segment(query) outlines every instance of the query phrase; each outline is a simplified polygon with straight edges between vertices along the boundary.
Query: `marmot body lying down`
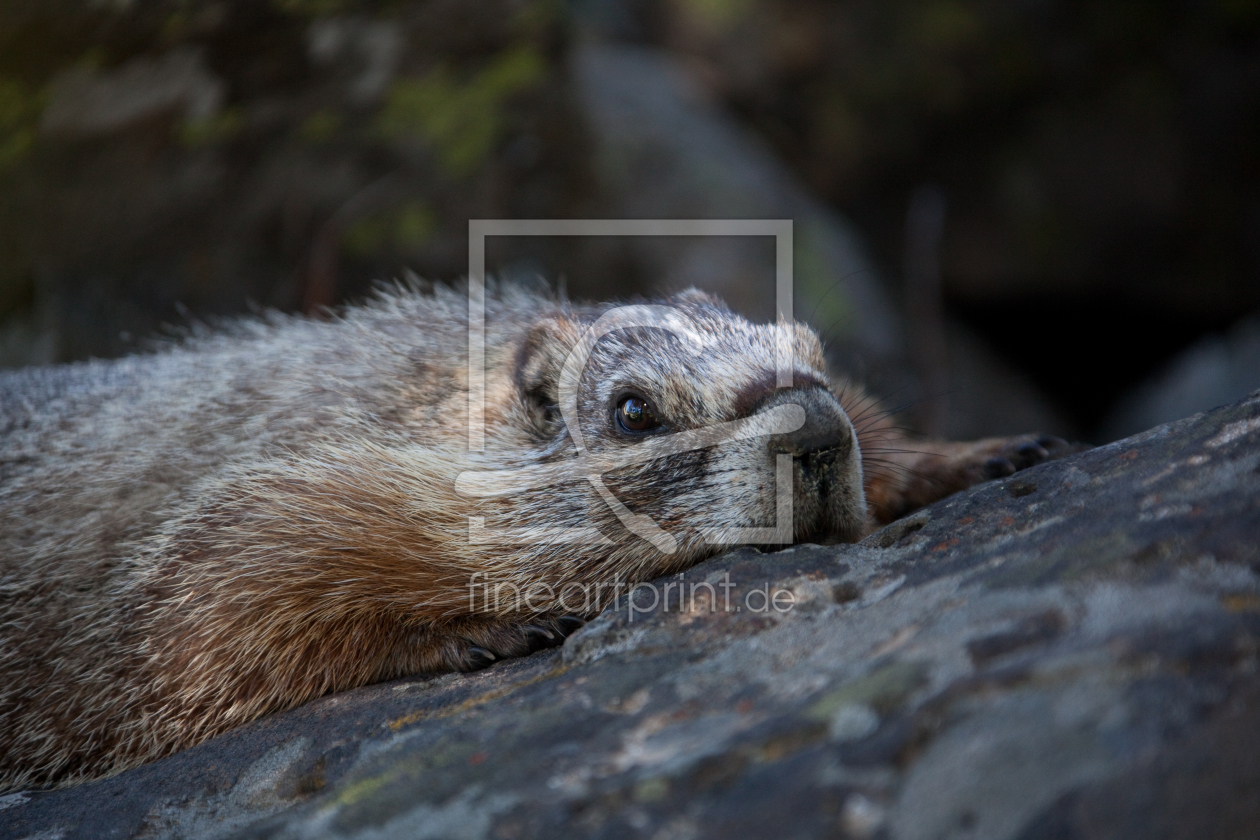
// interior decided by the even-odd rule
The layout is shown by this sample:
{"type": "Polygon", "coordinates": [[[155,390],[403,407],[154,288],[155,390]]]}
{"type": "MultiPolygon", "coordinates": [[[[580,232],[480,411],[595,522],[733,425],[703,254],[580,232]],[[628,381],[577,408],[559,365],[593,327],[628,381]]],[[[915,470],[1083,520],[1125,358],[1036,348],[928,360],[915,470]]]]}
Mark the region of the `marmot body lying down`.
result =
{"type": "Polygon", "coordinates": [[[325,321],[276,315],[201,334],[155,354],[3,374],[0,383],[0,789],[69,784],[119,771],[198,743],[233,726],[331,692],[410,674],[477,667],[558,642],[606,602],[610,583],[632,584],[693,565],[734,542],[851,541],[882,522],[968,485],[1056,455],[1064,444],[1052,438],[906,444],[858,392],[828,379],[818,338],[805,326],[754,326],[699,292],[637,307],[579,306],[507,287],[489,294],[484,311],[484,384],[472,379],[474,395],[484,390],[481,447],[470,449],[469,302],[462,292],[441,288],[426,292],[397,288],[325,321]]]}

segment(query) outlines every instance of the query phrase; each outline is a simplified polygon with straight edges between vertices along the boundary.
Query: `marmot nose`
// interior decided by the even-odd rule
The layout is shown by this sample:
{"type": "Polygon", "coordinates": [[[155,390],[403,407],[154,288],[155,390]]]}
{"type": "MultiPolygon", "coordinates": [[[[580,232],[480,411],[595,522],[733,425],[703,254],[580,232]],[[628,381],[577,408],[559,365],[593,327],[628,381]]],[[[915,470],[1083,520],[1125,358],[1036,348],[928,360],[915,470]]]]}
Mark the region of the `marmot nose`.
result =
{"type": "Polygon", "coordinates": [[[835,396],[820,386],[785,389],[778,391],[760,406],[760,410],[780,405],[797,404],[807,412],[805,422],[798,430],[772,436],[769,444],[772,452],[798,456],[825,450],[836,450],[837,455],[846,456],[853,447],[854,435],[852,424],[835,396]]]}

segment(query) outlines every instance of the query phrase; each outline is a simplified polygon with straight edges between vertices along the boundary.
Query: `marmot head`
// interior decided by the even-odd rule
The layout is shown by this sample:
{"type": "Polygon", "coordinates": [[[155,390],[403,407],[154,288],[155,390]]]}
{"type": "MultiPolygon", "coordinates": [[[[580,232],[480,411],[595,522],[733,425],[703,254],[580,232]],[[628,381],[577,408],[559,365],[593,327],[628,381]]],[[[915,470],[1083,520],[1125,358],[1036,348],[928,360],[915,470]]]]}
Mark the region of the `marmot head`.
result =
{"type": "Polygon", "coordinates": [[[507,494],[523,522],[550,521],[572,529],[593,528],[619,548],[649,544],[671,560],[645,562],[644,571],[684,565],[734,543],[779,544],[802,541],[853,541],[860,535],[866,514],[858,443],[852,424],[829,386],[818,336],[802,325],[753,325],[703,293],[689,291],[664,300],[621,307],[559,307],[537,320],[522,340],[516,354],[512,406],[502,414],[517,431],[523,429],[533,466],[516,472],[515,494],[507,494]]]}

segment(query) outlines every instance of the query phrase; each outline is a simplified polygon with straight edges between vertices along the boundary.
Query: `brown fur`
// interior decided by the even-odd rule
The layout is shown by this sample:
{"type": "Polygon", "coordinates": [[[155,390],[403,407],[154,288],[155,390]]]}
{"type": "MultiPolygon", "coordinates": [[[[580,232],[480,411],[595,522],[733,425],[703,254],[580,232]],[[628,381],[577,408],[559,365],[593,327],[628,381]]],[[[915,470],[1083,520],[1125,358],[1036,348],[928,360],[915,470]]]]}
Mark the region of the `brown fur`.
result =
{"type": "MultiPolygon", "coordinates": [[[[632,512],[650,517],[678,541],[671,555],[630,533],[587,480],[546,482],[501,496],[469,497],[454,489],[463,471],[564,466],[573,460],[572,440],[554,406],[564,362],[585,330],[607,307],[581,307],[506,287],[487,300],[485,452],[467,452],[466,298],[441,287],[425,292],[397,288],[325,322],[275,315],[200,335],[153,355],[0,375],[0,790],[76,783],[153,760],[250,720],[332,692],[413,673],[469,668],[562,638],[564,613],[595,611],[557,600],[567,587],[645,580],[689,566],[722,549],[704,540],[703,529],[763,525],[774,519],[774,455],[764,436],[612,468],[606,485],[632,512]],[[468,516],[483,516],[488,527],[596,527],[607,543],[587,546],[538,537],[517,546],[471,542],[468,516]],[[496,604],[469,598],[476,580],[528,590],[546,583],[554,596],[496,604]]],[[[579,427],[593,455],[614,458],[632,444],[610,432],[608,407],[621,386],[646,393],[675,432],[735,420],[774,402],[774,342],[789,342],[799,389],[829,382],[817,338],[806,327],[753,327],[705,296],[690,292],[669,301],[701,325],[709,343],[702,354],[685,353],[674,336],[642,328],[611,333],[598,343],[579,381],[579,427]]],[[[794,463],[794,534],[849,541],[899,514],[1003,470],[1012,442],[905,444],[889,420],[857,388],[832,387],[856,425],[857,448],[844,415],[815,472],[794,463]]]]}

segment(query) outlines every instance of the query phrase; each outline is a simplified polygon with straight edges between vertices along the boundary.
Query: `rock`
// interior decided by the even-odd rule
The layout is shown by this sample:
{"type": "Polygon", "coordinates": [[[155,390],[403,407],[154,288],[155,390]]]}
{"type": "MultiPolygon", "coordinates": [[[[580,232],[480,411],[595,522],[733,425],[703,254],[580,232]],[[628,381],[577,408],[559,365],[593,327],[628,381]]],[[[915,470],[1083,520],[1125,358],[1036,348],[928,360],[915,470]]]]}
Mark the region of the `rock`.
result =
{"type": "Polygon", "coordinates": [[[0,798],[0,835],[7,837],[399,837],[432,838],[598,837],[1117,838],[1254,836],[1260,815],[1260,397],[1245,401],[974,488],[898,521],[855,546],[799,546],[771,554],[743,548],[640,588],[555,649],[469,674],[407,679],[332,696],[260,721],[155,764],[73,789],[0,798]]]}
{"type": "Polygon", "coordinates": [[[187,120],[198,122],[209,120],[219,112],[225,97],[225,84],[207,69],[200,53],[189,49],[175,49],[155,60],[137,57],[111,73],[101,74],[84,64],[65,71],[52,83],[51,100],[41,116],[40,129],[49,133],[108,134],[152,114],[168,110],[181,110],[187,120]]]}
{"type": "Polygon", "coordinates": [[[1233,326],[1225,335],[1209,335],[1177,355],[1160,370],[1119,399],[1100,429],[1101,440],[1114,440],[1152,426],[1235,401],[1260,387],[1260,313],[1256,313],[1233,326]]]}

